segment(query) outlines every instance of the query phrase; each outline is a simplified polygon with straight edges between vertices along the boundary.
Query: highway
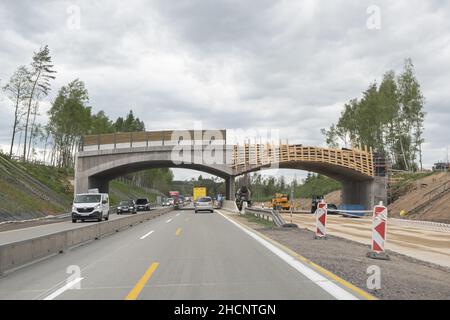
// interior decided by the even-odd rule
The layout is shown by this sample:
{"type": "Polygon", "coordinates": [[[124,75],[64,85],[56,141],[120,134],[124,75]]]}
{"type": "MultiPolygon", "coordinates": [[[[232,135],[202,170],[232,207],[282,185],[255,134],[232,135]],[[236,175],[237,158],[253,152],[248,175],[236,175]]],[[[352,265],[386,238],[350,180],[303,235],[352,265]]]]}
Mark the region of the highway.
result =
{"type": "MultiPolygon", "coordinates": [[[[129,299],[273,299],[277,300],[296,299],[350,299],[361,298],[356,293],[310,268],[275,245],[235,222],[223,212],[193,214],[193,211],[184,210],[171,212],[118,233],[76,248],[65,253],[27,266],[0,278],[0,299],[129,299]]],[[[84,224],[63,223],[59,226],[44,226],[54,228],[79,227],[84,224]]],[[[23,229],[30,235],[31,230],[23,229]]]]}
{"type": "MultiPolygon", "coordinates": [[[[71,229],[81,228],[89,224],[94,224],[99,222],[95,221],[96,220],[83,222],[72,223],[70,219],[66,219],[65,221],[48,224],[24,228],[5,231],[0,232],[0,245],[5,244],[16,242],[50,234],[62,231],[73,230],[71,229]]],[[[109,220],[113,221],[114,220],[125,218],[130,215],[124,215],[110,214],[109,220]]],[[[154,210],[158,208],[154,208],[154,210]]]]}

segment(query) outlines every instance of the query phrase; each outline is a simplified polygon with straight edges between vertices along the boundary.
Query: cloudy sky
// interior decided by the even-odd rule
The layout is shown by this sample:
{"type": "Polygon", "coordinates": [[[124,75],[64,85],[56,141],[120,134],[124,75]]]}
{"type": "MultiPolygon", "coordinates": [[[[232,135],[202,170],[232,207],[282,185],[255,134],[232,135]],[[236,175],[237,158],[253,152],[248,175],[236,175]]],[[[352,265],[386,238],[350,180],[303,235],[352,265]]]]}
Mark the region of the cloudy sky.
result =
{"type": "MultiPolygon", "coordinates": [[[[58,76],[52,85],[52,92],[42,107],[40,121],[45,123],[45,113],[57,90],[69,81],[78,78],[84,81],[90,93],[90,103],[95,111],[104,110],[112,119],[123,115],[131,108],[143,120],[148,130],[193,128],[195,121],[201,121],[204,128],[231,129],[280,129],[280,137],[306,145],[324,145],[320,130],[336,121],[345,102],[361,95],[371,82],[380,80],[384,72],[390,69],[400,72],[405,58],[412,58],[426,101],[424,161],[428,168],[436,161],[445,159],[450,135],[450,19],[450,2],[437,0],[353,1],[298,0],[286,1],[253,0],[239,1],[206,0],[202,1],[30,1],[5,1],[0,2],[0,84],[5,84],[18,65],[29,64],[34,50],[48,43],[58,76]]],[[[6,150],[9,143],[13,111],[10,103],[3,95],[0,99],[0,147],[6,150]]],[[[177,178],[186,178],[188,173],[177,170],[177,178]]]]}

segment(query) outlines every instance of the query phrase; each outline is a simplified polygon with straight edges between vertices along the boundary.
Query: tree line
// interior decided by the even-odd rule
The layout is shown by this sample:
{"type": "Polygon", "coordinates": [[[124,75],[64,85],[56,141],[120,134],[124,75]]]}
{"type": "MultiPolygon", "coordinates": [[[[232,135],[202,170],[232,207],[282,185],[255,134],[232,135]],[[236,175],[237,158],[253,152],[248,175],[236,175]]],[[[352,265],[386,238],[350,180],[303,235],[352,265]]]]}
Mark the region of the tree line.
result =
{"type": "Polygon", "coordinates": [[[145,131],[145,125],[139,118],[135,117],[132,110],[124,117],[118,117],[114,122],[102,111],[94,113],[89,103],[89,94],[83,81],[76,79],[60,88],[48,112],[48,122],[44,124],[37,123],[37,118],[40,114],[40,108],[45,98],[49,95],[51,88],[51,82],[57,77],[48,46],[46,44],[33,54],[29,66],[23,65],[19,66],[2,89],[11,102],[11,106],[14,110],[10,145],[9,156],[17,156],[23,161],[28,161],[36,157],[38,144],[43,150],[41,158],[46,163],[59,167],[71,168],[74,164],[74,159],[83,135],[120,132],[145,131]]]}
{"type": "Polygon", "coordinates": [[[306,178],[299,181],[297,178],[293,179],[291,183],[287,183],[284,177],[276,178],[272,176],[263,177],[262,175],[258,173],[248,174],[241,177],[237,180],[237,187],[245,185],[249,187],[254,201],[270,201],[275,194],[276,193],[283,193],[290,196],[292,189],[294,198],[310,198],[313,196],[325,195],[341,188],[341,184],[338,182],[322,175],[309,172],[306,178]]]}
{"type": "Polygon", "coordinates": [[[346,147],[364,145],[384,155],[391,162],[394,169],[413,171],[422,168],[422,151],[425,113],[424,108],[425,99],[422,93],[420,84],[415,75],[414,65],[410,59],[406,59],[404,64],[403,71],[398,75],[392,70],[386,72],[380,84],[374,82],[364,91],[361,99],[355,98],[346,103],[337,123],[326,129],[321,129],[328,145],[336,148],[340,146],[346,147]]]}
{"type": "MultiPolygon", "coordinates": [[[[37,151],[38,146],[42,153],[40,157],[44,163],[54,167],[70,169],[74,166],[75,156],[83,135],[128,132],[146,131],[144,123],[130,110],[124,117],[120,116],[113,121],[103,110],[95,113],[89,103],[89,94],[84,82],[78,79],[73,80],[59,89],[48,111],[48,120],[46,124],[37,123],[37,118],[40,114],[40,107],[44,100],[49,95],[51,88],[51,81],[55,80],[56,74],[48,46],[44,46],[34,53],[32,60],[29,66],[22,65],[17,68],[6,85],[1,87],[11,102],[14,113],[9,153],[9,157],[17,156],[22,161],[27,162],[38,157],[37,151]]],[[[166,167],[161,169],[151,169],[123,176],[120,180],[139,186],[156,189],[162,192],[167,193],[171,187],[173,176],[172,171],[166,167]]]]}

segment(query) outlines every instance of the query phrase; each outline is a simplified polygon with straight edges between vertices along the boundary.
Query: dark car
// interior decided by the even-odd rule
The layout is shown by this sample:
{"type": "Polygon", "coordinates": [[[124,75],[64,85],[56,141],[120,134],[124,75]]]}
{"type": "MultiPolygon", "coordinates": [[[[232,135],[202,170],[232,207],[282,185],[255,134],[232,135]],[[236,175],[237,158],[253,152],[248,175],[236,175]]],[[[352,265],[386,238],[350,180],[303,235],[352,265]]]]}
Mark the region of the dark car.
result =
{"type": "Polygon", "coordinates": [[[136,205],[134,201],[132,200],[125,200],[120,202],[117,208],[117,214],[130,213],[134,214],[137,213],[136,205]]]}
{"type": "Polygon", "coordinates": [[[335,210],[339,210],[338,209],[337,205],[333,204],[327,204],[327,213],[330,214],[340,214],[335,210]]]}
{"type": "Polygon", "coordinates": [[[148,199],[146,198],[136,199],[136,205],[137,211],[149,211],[150,209],[150,204],[148,199]]]}

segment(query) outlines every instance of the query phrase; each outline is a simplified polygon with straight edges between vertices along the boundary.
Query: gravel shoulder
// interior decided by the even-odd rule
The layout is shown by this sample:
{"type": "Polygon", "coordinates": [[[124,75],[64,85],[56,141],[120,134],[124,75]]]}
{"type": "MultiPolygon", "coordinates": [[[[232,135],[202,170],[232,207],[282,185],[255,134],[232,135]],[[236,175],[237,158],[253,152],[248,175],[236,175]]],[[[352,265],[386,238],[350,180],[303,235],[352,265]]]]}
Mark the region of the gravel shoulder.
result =
{"type": "Polygon", "coordinates": [[[296,228],[279,228],[268,226],[265,220],[258,221],[255,217],[249,217],[233,215],[232,218],[271,238],[356,286],[380,299],[393,300],[408,300],[412,299],[427,300],[450,300],[450,269],[429,263],[423,262],[395,252],[387,251],[391,259],[390,261],[376,260],[365,257],[369,246],[335,236],[329,236],[325,241],[313,239],[313,232],[306,229],[296,228]],[[381,276],[381,288],[377,290],[371,290],[367,288],[367,280],[370,275],[367,271],[368,267],[376,265],[380,268],[381,276]]]}

